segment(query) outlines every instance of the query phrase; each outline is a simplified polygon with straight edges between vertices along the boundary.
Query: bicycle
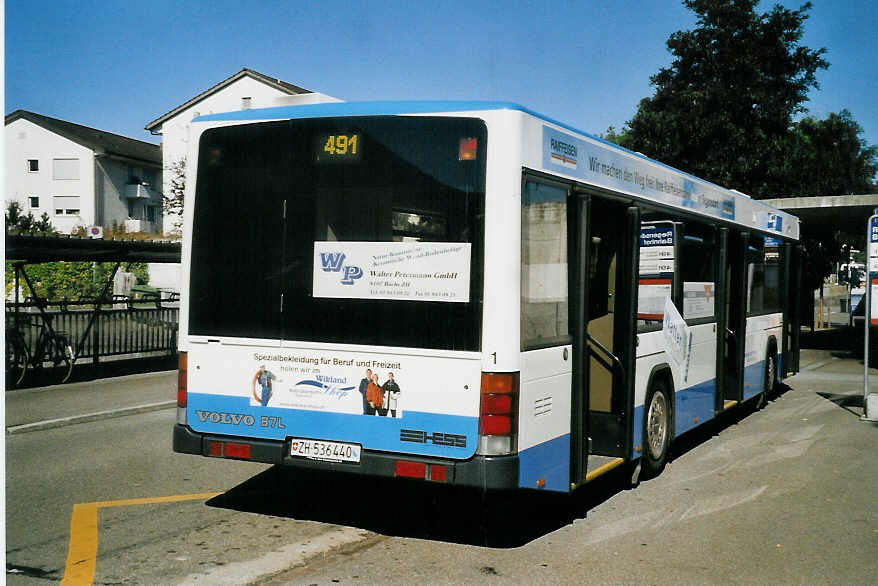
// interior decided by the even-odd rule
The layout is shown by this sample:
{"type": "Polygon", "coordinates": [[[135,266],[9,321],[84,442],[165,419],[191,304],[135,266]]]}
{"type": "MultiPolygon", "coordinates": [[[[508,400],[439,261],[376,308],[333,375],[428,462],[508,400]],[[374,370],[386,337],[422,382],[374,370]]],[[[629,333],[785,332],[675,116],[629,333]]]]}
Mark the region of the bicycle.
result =
{"type": "Polygon", "coordinates": [[[65,332],[53,330],[50,324],[51,316],[44,316],[42,320],[38,320],[35,324],[25,318],[21,323],[28,325],[35,325],[40,329],[33,352],[31,353],[20,328],[7,328],[6,356],[7,360],[7,380],[11,380],[16,387],[23,381],[28,367],[36,371],[44,369],[49,362],[50,377],[60,383],[67,382],[71,376],[75,360],[75,356],[72,345],[65,332]]]}
{"type": "Polygon", "coordinates": [[[27,370],[27,366],[30,360],[30,355],[27,344],[22,333],[18,328],[11,328],[7,327],[5,335],[6,377],[7,387],[16,387],[20,386],[25,377],[27,370]]]}

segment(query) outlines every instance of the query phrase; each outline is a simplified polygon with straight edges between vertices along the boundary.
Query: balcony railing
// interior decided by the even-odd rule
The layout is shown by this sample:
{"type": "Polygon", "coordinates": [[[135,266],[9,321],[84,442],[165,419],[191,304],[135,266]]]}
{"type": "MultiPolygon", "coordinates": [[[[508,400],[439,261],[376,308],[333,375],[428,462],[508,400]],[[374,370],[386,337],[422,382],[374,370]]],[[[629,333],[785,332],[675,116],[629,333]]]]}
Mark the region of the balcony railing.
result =
{"type": "Polygon", "coordinates": [[[151,192],[147,185],[140,184],[129,184],[125,186],[125,195],[127,198],[138,199],[151,199],[151,192]]]}

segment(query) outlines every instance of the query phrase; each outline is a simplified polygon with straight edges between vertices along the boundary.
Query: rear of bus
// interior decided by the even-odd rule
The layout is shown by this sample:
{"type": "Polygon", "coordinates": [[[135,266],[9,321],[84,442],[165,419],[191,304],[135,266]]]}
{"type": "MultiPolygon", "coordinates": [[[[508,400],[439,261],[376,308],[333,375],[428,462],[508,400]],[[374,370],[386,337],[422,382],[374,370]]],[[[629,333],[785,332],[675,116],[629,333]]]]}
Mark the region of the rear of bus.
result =
{"type": "Polygon", "coordinates": [[[222,122],[194,135],[186,208],[178,421],[174,433],[175,452],[366,474],[407,477],[487,488],[512,486],[518,481],[514,451],[516,375],[483,373],[481,366],[487,129],[482,119],[459,116],[377,116],[306,117],[254,122],[222,122]]]}

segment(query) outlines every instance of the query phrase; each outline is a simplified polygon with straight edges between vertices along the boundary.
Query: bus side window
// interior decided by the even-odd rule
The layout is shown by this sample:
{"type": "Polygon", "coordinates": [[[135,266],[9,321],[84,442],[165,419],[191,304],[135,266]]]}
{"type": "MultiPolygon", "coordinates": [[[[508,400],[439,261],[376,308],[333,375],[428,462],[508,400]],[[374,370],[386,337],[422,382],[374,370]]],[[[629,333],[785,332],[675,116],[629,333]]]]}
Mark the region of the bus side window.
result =
{"type": "Polygon", "coordinates": [[[521,219],[521,345],[524,350],[569,343],[568,314],[567,204],[567,188],[533,181],[526,181],[522,195],[521,219]]]}
{"type": "Polygon", "coordinates": [[[675,228],[673,222],[664,216],[649,213],[644,215],[644,220],[641,224],[637,316],[637,333],[646,333],[659,330],[663,327],[665,301],[672,297],[676,262],[674,255],[675,228]]]}
{"type": "Polygon", "coordinates": [[[750,239],[747,256],[747,277],[748,281],[747,300],[747,315],[757,315],[769,313],[778,313],[782,310],[781,279],[783,260],[779,242],[772,238],[754,234],[750,239]]]}
{"type": "Polygon", "coordinates": [[[683,317],[687,320],[707,320],[715,317],[716,269],[716,245],[714,229],[687,222],[685,226],[685,235],[682,240],[681,252],[680,273],[683,284],[683,317]]]}

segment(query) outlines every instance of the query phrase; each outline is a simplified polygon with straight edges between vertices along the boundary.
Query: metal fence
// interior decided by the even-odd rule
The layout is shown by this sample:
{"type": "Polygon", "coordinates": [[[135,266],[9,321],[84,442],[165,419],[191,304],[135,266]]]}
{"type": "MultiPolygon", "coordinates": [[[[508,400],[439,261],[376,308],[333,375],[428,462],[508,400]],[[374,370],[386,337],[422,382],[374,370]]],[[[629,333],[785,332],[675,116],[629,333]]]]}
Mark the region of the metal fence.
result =
{"type": "Polygon", "coordinates": [[[176,301],[163,300],[146,303],[125,298],[118,298],[95,311],[95,302],[48,302],[42,304],[42,313],[32,301],[17,305],[10,303],[6,306],[6,329],[19,329],[32,352],[46,319],[50,321],[55,332],[64,332],[73,345],[77,363],[88,361],[96,363],[103,357],[114,357],[142,355],[176,355],[179,312],[176,301]]]}

